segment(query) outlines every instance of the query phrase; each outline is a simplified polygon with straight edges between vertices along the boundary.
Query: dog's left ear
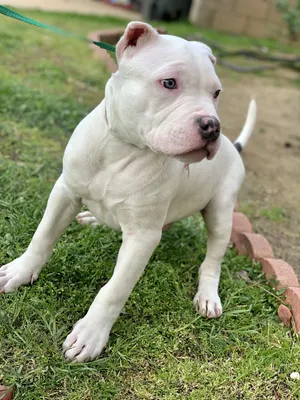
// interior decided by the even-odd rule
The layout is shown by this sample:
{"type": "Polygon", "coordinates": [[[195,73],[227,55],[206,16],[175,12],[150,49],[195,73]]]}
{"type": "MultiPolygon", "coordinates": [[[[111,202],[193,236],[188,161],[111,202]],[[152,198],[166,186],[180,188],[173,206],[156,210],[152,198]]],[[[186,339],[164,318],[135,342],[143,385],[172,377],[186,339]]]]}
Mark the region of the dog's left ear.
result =
{"type": "Polygon", "coordinates": [[[192,41],[191,43],[195,44],[197,46],[203,50],[204,50],[208,53],[207,54],[213,65],[215,65],[217,61],[216,57],[214,56],[210,47],[203,43],[199,42],[192,41]]]}
{"type": "Polygon", "coordinates": [[[159,36],[158,32],[150,25],[146,23],[142,22],[130,22],[127,26],[124,34],[119,41],[116,47],[116,53],[118,62],[125,51],[128,51],[130,55],[132,55],[147,43],[154,40],[158,38],[159,36]]]}
{"type": "Polygon", "coordinates": [[[217,61],[216,57],[212,54],[212,53],[211,51],[208,55],[210,60],[211,60],[212,64],[215,65],[217,61]]]}

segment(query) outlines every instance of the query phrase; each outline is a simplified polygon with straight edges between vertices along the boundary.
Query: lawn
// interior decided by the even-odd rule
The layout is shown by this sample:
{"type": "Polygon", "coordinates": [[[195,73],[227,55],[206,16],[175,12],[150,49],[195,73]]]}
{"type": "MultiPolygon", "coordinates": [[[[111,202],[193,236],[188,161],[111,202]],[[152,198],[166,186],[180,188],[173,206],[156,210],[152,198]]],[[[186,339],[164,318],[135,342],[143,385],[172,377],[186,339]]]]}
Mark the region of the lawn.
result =
{"type": "MultiPolygon", "coordinates": [[[[206,320],[196,315],[192,305],[192,298],[195,293],[198,267],[205,255],[206,233],[200,215],[178,223],[163,235],[162,241],[114,327],[106,350],[98,360],[84,364],[70,364],[64,361],[61,352],[62,343],[72,326],[87,310],[98,290],[111,276],[121,239],[120,234],[103,227],[96,229],[83,228],[74,222],[60,240],[50,261],[32,288],[24,287],[16,292],[0,297],[0,384],[15,385],[15,399],[37,400],[46,399],[72,400],[137,399],[170,400],[183,399],[300,399],[300,384],[288,378],[291,372],[299,370],[300,339],[281,324],[277,316],[277,308],[282,298],[281,294],[266,285],[259,265],[237,255],[233,249],[228,249],[223,264],[220,292],[224,308],[224,315],[219,320],[206,320]],[[246,270],[251,280],[242,280],[237,273],[246,270]]],[[[109,74],[102,64],[92,58],[92,52],[85,43],[55,35],[0,16],[0,55],[0,136],[1,144],[0,167],[1,178],[0,219],[0,264],[5,263],[20,255],[25,249],[43,213],[50,190],[60,173],[63,149],[75,126],[102,98],[109,74]]],[[[82,34],[105,27],[124,26],[126,22],[116,19],[29,11],[25,15],[82,34]]],[[[197,31],[190,24],[168,24],[169,32],[183,34],[197,31]]],[[[250,47],[252,40],[241,37],[236,40],[222,34],[221,40],[225,44],[239,43],[250,47]]],[[[219,39],[215,32],[205,31],[213,39],[219,39]]]]}

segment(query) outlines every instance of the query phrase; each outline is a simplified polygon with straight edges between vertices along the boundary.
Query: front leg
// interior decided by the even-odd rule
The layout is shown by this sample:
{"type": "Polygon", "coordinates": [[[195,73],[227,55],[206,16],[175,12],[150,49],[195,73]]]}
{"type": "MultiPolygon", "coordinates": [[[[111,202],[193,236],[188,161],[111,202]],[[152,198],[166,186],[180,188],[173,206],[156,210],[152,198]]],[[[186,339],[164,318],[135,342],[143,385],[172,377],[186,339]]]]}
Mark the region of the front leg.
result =
{"type": "Polygon", "coordinates": [[[153,252],[160,241],[161,235],[161,226],[160,229],[136,229],[134,231],[123,231],[123,241],[119,252],[116,266],[113,275],[106,285],[102,287],[92,304],[84,318],[78,321],[71,332],[66,339],[63,345],[66,359],[76,362],[82,362],[96,358],[102,351],[108,340],[111,328],[118,317],[124,305],[131,293],[136,283],[142,274],[153,252]]]}
{"type": "Polygon", "coordinates": [[[19,286],[34,282],[37,278],[42,268],[50,257],[55,243],[74,218],[81,206],[81,200],[76,196],[72,192],[64,181],[62,175],[55,184],[49,197],[46,209],[43,218],[38,227],[27,250],[19,257],[8,264],[0,267],[0,292],[8,293],[18,288],[19,286]]]}
{"type": "Polygon", "coordinates": [[[234,197],[227,200],[217,198],[211,201],[202,213],[204,219],[206,224],[208,236],[206,256],[199,270],[199,279],[198,290],[194,298],[194,305],[197,311],[203,316],[210,318],[216,318],[221,316],[222,312],[222,305],[218,294],[218,290],[221,268],[221,262],[229,242],[232,228],[232,216],[234,205],[234,197]]]}

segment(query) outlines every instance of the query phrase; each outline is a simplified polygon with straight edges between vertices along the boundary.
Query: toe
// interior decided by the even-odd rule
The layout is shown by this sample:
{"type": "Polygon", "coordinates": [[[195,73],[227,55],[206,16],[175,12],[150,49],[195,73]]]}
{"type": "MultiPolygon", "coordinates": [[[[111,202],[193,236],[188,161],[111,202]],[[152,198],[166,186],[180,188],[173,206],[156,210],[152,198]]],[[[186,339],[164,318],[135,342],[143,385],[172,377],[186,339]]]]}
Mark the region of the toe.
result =
{"type": "Polygon", "coordinates": [[[202,314],[202,316],[206,317],[208,316],[207,301],[201,301],[199,308],[199,312],[201,316],[202,314]]]}
{"type": "Polygon", "coordinates": [[[215,318],[219,318],[222,314],[222,307],[216,304],[215,305],[215,318]]]}
{"type": "Polygon", "coordinates": [[[222,307],[221,302],[218,295],[210,296],[202,296],[201,294],[197,294],[194,299],[194,305],[197,312],[202,316],[208,318],[217,318],[221,316],[222,314],[222,307]]]}
{"type": "Polygon", "coordinates": [[[208,300],[207,302],[206,300],[206,314],[207,318],[216,318],[215,307],[215,303],[208,300]]]}
{"type": "Polygon", "coordinates": [[[38,274],[37,273],[33,273],[31,276],[30,282],[31,286],[37,279],[38,278],[38,274]]]}
{"type": "Polygon", "coordinates": [[[86,362],[87,361],[91,359],[91,352],[87,347],[83,347],[81,351],[73,360],[73,362],[80,363],[86,362]]]}
{"type": "Polygon", "coordinates": [[[64,355],[67,360],[72,361],[73,361],[75,357],[79,355],[82,350],[83,350],[84,346],[85,345],[81,344],[77,341],[70,349],[66,351],[64,355]]]}
{"type": "Polygon", "coordinates": [[[95,225],[99,225],[99,223],[97,219],[88,211],[80,213],[76,216],[77,221],[82,225],[90,225],[94,226],[95,225]]]}
{"type": "Polygon", "coordinates": [[[63,344],[62,348],[64,353],[74,346],[75,342],[76,344],[77,336],[71,333],[72,334],[69,334],[63,344]]]}
{"type": "Polygon", "coordinates": [[[4,288],[4,287],[9,279],[10,278],[6,275],[2,275],[4,276],[0,276],[0,288],[4,288]]]}
{"type": "Polygon", "coordinates": [[[21,285],[18,283],[19,282],[12,279],[9,279],[8,281],[3,288],[3,289],[5,293],[9,293],[13,291],[19,287],[21,285]]]}
{"type": "Polygon", "coordinates": [[[91,217],[92,215],[92,213],[88,211],[86,211],[79,213],[76,217],[76,219],[80,218],[91,217]]]}

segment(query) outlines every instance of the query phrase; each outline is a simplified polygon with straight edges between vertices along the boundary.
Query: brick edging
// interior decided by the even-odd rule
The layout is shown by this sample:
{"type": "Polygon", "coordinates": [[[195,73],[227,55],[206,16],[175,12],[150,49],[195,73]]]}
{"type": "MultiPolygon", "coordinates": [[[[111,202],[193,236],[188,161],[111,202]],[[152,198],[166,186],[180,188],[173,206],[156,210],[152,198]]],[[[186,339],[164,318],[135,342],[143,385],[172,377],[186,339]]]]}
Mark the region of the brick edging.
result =
{"type": "Polygon", "coordinates": [[[11,400],[13,399],[13,395],[14,389],[7,386],[4,386],[0,385],[0,396],[1,400],[11,400]]]}
{"type": "Polygon", "coordinates": [[[237,211],[238,208],[237,203],[233,215],[233,222],[231,240],[239,255],[247,255],[248,257],[261,263],[263,271],[268,282],[278,289],[285,289],[285,296],[288,307],[284,304],[280,304],[278,308],[278,315],[285,326],[290,326],[292,322],[295,332],[300,332],[300,288],[297,276],[292,266],[283,260],[275,258],[270,244],[264,236],[252,232],[252,225],[247,217],[242,213],[237,211]]]}

